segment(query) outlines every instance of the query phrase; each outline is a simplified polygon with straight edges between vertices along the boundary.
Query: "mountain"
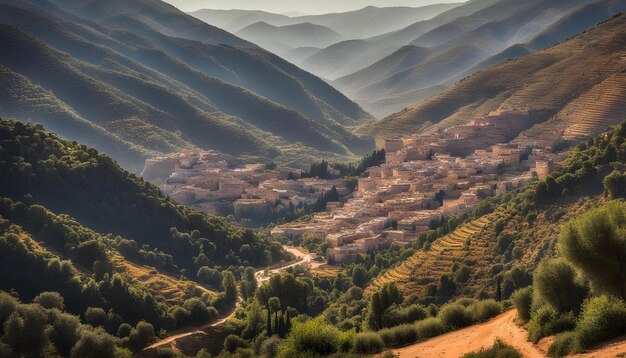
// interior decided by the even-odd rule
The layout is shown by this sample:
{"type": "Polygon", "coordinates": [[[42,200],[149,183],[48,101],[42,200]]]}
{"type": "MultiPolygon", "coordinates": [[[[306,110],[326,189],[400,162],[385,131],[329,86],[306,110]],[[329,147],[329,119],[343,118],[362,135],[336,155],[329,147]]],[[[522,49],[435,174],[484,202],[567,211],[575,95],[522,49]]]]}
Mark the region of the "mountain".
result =
{"type": "Polygon", "coordinates": [[[312,55],[299,65],[324,78],[332,80],[348,75],[371,65],[411,42],[424,33],[458,18],[472,15],[482,9],[486,8],[501,0],[474,0],[462,4],[449,10],[445,11],[431,19],[424,20],[415,22],[397,30],[360,40],[349,40],[335,44],[312,55]]]}
{"type": "Polygon", "coordinates": [[[460,3],[444,3],[418,7],[381,7],[369,6],[358,10],[341,13],[336,13],[317,15],[295,16],[288,16],[261,11],[251,10],[217,10],[205,9],[194,11],[189,14],[210,24],[224,29],[231,32],[236,33],[249,26],[259,22],[264,22],[278,27],[308,23],[327,27],[347,38],[354,39],[366,38],[387,33],[401,29],[415,22],[429,19],[443,12],[460,5],[460,3]]]}
{"type": "Polygon", "coordinates": [[[323,81],[255,45],[185,14],[168,5],[155,0],[132,2],[72,1],[58,0],[53,3],[42,0],[23,1],[1,0],[0,5],[0,41],[3,82],[11,82],[17,77],[22,84],[0,101],[12,105],[0,108],[0,115],[19,117],[47,124],[64,137],[81,140],[110,154],[127,168],[139,173],[145,158],[193,147],[214,149],[249,160],[268,160],[289,154],[291,160],[304,162],[323,153],[332,156],[348,157],[370,149],[369,141],[356,137],[348,128],[370,118],[361,108],[323,81]],[[47,92],[53,106],[35,106],[41,91],[47,92]],[[81,122],[80,126],[64,125],[59,116],[67,123],[81,122]],[[20,98],[20,105],[13,105],[11,98],[20,98]]]}
{"type": "Polygon", "coordinates": [[[325,47],[344,39],[341,35],[327,27],[313,24],[308,22],[291,25],[279,26],[274,26],[264,22],[259,22],[248,26],[236,33],[236,35],[254,43],[274,53],[283,54],[288,51],[300,47],[325,47]]]}
{"type": "Polygon", "coordinates": [[[442,88],[446,88],[475,71],[483,69],[485,65],[495,63],[495,59],[506,59],[520,53],[513,50],[504,53],[509,47],[517,45],[540,49],[569,38],[602,20],[607,19],[626,7],[623,2],[607,0],[592,4],[585,0],[562,3],[547,2],[543,0],[520,3],[503,0],[499,3],[466,17],[459,18],[424,33],[409,44],[429,49],[430,55],[406,64],[403,70],[395,70],[392,64],[388,64],[391,58],[405,55],[402,49],[368,67],[333,81],[335,85],[377,115],[388,114],[410,104],[440,93],[442,88]],[[384,106],[381,102],[381,97],[394,99],[391,104],[384,106]],[[586,21],[579,21],[583,16],[586,21]]]}
{"type": "Polygon", "coordinates": [[[382,137],[397,137],[428,128],[429,131],[455,124],[464,123],[471,119],[501,108],[527,108],[537,116],[533,119],[537,124],[521,135],[527,137],[540,137],[561,132],[566,139],[580,139],[604,131],[608,126],[621,122],[626,101],[625,73],[626,67],[624,63],[625,48],[626,15],[619,15],[563,43],[521,58],[504,62],[465,79],[441,94],[416,104],[371,125],[362,127],[363,132],[382,137]]]}

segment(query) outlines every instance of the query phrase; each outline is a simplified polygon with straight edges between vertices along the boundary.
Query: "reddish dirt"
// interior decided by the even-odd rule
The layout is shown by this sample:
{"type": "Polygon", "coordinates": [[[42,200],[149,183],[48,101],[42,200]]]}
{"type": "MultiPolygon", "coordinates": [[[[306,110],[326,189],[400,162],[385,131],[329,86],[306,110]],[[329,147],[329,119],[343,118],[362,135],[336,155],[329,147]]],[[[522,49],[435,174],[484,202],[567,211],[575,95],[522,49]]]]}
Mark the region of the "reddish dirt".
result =
{"type": "Polygon", "coordinates": [[[515,324],[516,310],[510,310],[484,323],[476,325],[442,335],[420,343],[396,350],[393,352],[400,354],[400,358],[414,358],[418,357],[422,358],[433,357],[446,358],[444,357],[455,358],[462,357],[464,354],[478,350],[482,348],[491,346],[495,341],[498,338],[511,345],[521,352],[524,357],[533,358],[537,357],[539,358],[547,356],[530,342],[527,341],[527,332],[522,328],[515,324]]]}
{"type": "MultiPolygon", "coordinates": [[[[401,358],[426,358],[430,357],[447,358],[458,358],[468,353],[477,351],[483,348],[490,347],[498,337],[522,353],[523,357],[531,358],[540,357],[547,357],[546,351],[555,337],[546,337],[536,345],[527,340],[527,331],[515,324],[516,310],[510,310],[486,322],[442,335],[423,342],[392,351],[399,354],[401,358]]],[[[587,351],[571,356],[578,358],[589,358],[626,357],[626,334],[601,344],[587,351]]]]}

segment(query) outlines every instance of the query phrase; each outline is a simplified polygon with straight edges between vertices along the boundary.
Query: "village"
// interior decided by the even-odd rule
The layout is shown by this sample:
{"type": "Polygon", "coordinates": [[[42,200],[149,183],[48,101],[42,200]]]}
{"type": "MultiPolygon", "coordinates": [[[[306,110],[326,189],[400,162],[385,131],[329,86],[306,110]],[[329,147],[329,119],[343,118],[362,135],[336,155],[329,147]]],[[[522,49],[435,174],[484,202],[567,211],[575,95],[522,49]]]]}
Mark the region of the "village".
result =
{"type": "Polygon", "coordinates": [[[433,222],[443,217],[469,210],[477,206],[480,201],[490,196],[503,194],[528,183],[535,178],[544,179],[554,170],[554,165],[563,159],[563,154],[554,154],[552,148],[561,141],[558,135],[549,134],[539,139],[531,138],[512,140],[528,125],[530,113],[526,110],[499,110],[465,124],[425,135],[414,135],[399,139],[386,140],[379,145],[386,151],[386,164],[368,169],[369,176],[358,179],[358,190],[344,203],[329,203],[326,212],[317,213],[309,222],[285,224],[271,230],[273,237],[296,238],[306,237],[328,242],[327,259],[329,264],[339,264],[354,261],[357,255],[362,255],[384,243],[395,242],[405,244],[415,240],[418,233],[427,231],[433,222]]]}
{"type": "MultiPolygon", "coordinates": [[[[142,176],[147,180],[157,183],[165,195],[181,204],[190,206],[204,212],[225,216],[232,214],[238,217],[260,217],[279,206],[288,210],[294,210],[315,204],[323,194],[335,189],[339,195],[346,195],[348,191],[345,179],[302,178],[303,170],[265,164],[255,164],[237,165],[233,158],[218,152],[202,150],[190,150],[177,155],[147,159],[142,176]]],[[[339,172],[329,167],[330,176],[339,177],[339,172]]]]}

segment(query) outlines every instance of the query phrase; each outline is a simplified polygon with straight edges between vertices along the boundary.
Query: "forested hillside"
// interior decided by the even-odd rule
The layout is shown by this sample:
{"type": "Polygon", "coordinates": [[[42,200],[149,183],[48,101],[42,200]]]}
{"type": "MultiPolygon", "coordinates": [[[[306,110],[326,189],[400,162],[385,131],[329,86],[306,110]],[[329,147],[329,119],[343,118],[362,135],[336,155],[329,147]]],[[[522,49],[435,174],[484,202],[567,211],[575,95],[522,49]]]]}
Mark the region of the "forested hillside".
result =
{"type": "Polygon", "coordinates": [[[64,1],[20,1],[0,0],[0,59],[2,83],[12,83],[11,91],[2,93],[0,115],[13,116],[47,125],[66,138],[75,139],[102,150],[134,172],[139,172],[145,157],[173,152],[192,147],[214,149],[246,159],[264,160],[289,155],[299,161],[324,153],[346,158],[370,149],[373,142],[354,136],[348,128],[370,118],[361,108],[323,81],[280,58],[230,34],[183,13],[171,6],[156,0],[104,2],[100,0],[86,2],[64,1]],[[38,93],[47,92],[48,103],[43,104],[38,93]]]}

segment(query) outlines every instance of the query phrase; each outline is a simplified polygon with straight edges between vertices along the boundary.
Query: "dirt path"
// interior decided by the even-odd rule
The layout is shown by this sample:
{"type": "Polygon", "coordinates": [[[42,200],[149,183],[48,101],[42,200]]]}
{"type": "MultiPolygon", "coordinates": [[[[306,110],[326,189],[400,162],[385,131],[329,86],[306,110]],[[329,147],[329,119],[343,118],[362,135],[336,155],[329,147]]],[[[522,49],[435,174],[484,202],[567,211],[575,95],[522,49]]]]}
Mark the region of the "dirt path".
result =
{"type": "MultiPolygon", "coordinates": [[[[241,301],[241,296],[233,309],[225,316],[215,322],[195,327],[188,327],[174,332],[169,336],[143,349],[143,351],[154,349],[169,344],[174,343],[180,339],[195,335],[206,335],[205,330],[212,327],[220,326],[230,319],[234,317],[235,312],[241,301]]],[[[282,246],[285,250],[293,254],[296,258],[296,260],[266,272],[266,270],[258,270],[255,274],[259,285],[261,285],[268,281],[272,275],[276,274],[288,268],[311,262],[312,258],[311,254],[305,252],[298,248],[286,246],[282,246]]],[[[206,290],[206,288],[198,285],[201,289],[206,290]]]]}
{"type": "Polygon", "coordinates": [[[400,358],[414,358],[418,357],[423,358],[432,357],[447,358],[457,358],[462,356],[467,353],[479,350],[481,348],[491,346],[498,337],[520,351],[524,357],[531,358],[535,358],[546,357],[546,355],[533,344],[527,341],[527,332],[515,324],[516,310],[510,310],[484,323],[476,325],[442,335],[417,344],[393,351],[400,354],[400,358]]]}

